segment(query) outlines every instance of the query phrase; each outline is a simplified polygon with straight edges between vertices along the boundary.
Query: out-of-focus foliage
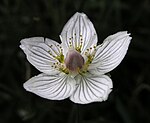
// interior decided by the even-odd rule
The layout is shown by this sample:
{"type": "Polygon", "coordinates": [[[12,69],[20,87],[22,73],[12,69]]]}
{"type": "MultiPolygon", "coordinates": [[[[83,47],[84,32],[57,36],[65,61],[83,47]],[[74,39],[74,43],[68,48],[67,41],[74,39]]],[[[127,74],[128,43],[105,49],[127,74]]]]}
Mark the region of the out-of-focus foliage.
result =
{"type": "Polygon", "coordinates": [[[0,3],[0,123],[20,123],[24,122],[31,123],[71,123],[75,122],[86,123],[150,123],[150,55],[150,0],[76,0],[70,1],[72,0],[1,0],[0,3]],[[114,88],[107,101],[99,103],[94,103],[86,105],[78,105],[74,104],[68,99],[60,101],[52,101],[41,98],[24,90],[22,84],[32,76],[36,75],[39,73],[26,59],[24,54],[19,47],[20,40],[28,37],[41,36],[50,38],[59,41],[59,35],[65,23],[76,11],[82,12],[86,13],[93,23],[97,31],[99,38],[99,44],[109,35],[122,30],[128,30],[131,34],[133,38],[127,54],[122,63],[114,70],[110,73],[112,77],[114,85],[114,88]]]}

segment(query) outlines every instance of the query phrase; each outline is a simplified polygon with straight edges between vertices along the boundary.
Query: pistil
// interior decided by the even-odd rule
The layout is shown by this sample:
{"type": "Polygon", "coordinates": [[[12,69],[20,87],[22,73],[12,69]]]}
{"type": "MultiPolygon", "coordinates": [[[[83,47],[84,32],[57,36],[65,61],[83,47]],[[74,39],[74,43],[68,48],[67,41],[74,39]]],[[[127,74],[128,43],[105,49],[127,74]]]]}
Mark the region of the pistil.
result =
{"type": "Polygon", "coordinates": [[[69,50],[66,56],[65,61],[66,68],[68,68],[70,72],[78,72],[81,68],[82,70],[82,68],[84,64],[84,59],[80,53],[77,51],[72,49],[70,50],[69,50]]]}

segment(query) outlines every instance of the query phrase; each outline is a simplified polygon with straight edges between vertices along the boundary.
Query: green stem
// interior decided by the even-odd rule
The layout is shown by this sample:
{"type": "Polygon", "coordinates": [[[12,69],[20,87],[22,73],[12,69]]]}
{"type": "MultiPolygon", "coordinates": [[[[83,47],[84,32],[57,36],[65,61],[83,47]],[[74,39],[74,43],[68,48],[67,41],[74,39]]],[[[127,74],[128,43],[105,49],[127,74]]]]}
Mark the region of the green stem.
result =
{"type": "Polygon", "coordinates": [[[68,123],[81,123],[80,116],[80,114],[79,105],[74,103],[71,111],[70,114],[68,121],[68,123]]]}
{"type": "Polygon", "coordinates": [[[79,106],[80,105],[76,104],[76,122],[74,123],[80,123],[80,119],[79,110],[79,106]]]}

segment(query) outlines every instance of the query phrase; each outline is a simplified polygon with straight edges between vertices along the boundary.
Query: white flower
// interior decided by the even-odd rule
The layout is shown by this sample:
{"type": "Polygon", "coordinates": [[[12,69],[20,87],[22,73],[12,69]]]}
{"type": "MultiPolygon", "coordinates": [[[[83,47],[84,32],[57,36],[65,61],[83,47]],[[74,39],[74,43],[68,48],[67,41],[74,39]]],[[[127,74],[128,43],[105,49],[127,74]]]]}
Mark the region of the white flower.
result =
{"type": "Polygon", "coordinates": [[[21,44],[20,46],[26,55],[29,62],[34,66],[40,71],[42,72],[41,74],[32,78],[25,83],[24,84],[24,88],[28,91],[32,92],[44,98],[52,100],[61,100],[70,97],[70,100],[76,103],[85,104],[97,101],[100,102],[106,100],[108,96],[112,89],[112,80],[105,74],[109,72],[118,66],[124,57],[127,51],[131,38],[126,31],[119,32],[106,38],[102,44],[97,46],[97,35],[93,25],[84,13],[76,13],[67,23],[64,27],[60,37],[62,43],[60,44],[50,39],[44,39],[43,37],[39,37],[29,38],[21,40],[21,44]]]}

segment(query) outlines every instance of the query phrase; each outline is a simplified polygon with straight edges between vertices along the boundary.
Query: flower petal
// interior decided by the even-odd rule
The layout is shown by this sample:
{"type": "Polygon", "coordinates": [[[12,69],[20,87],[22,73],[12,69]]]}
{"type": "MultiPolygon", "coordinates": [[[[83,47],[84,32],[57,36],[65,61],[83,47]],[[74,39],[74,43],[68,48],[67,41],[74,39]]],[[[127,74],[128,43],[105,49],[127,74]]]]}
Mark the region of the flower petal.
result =
{"type": "Polygon", "coordinates": [[[95,75],[87,74],[89,75],[82,76],[80,75],[76,77],[76,82],[77,80],[78,84],[73,94],[71,95],[70,100],[76,103],[83,104],[87,104],[93,102],[100,102],[106,100],[107,100],[108,96],[111,91],[112,86],[112,82],[110,78],[108,76],[104,75],[95,75]]]}
{"type": "Polygon", "coordinates": [[[109,72],[118,66],[125,56],[128,49],[129,43],[130,45],[131,38],[127,32],[125,31],[123,32],[119,32],[106,38],[102,44],[97,47],[97,50],[94,58],[92,62],[89,67],[89,71],[91,72],[95,72],[101,74],[103,74],[109,72]]]}
{"type": "Polygon", "coordinates": [[[27,56],[28,61],[40,71],[48,74],[52,74],[52,70],[53,72],[53,74],[59,73],[59,71],[51,67],[53,64],[54,63],[58,62],[58,60],[53,56],[56,56],[60,54],[61,48],[59,43],[58,45],[58,43],[54,41],[49,39],[45,39],[45,41],[43,37],[32,37],[34,38],[29,38],[21,40],[21,44],[20,47],[24,52],[27,56]]]}
{"type": "Polygon", "coordinates": [[[61,100],[67,98],[71,95],[74,90],[75,85],[75,81],[74,79],[70,77],[65,74],[59,75],[61,74],[53,75],[47,75],[43,73],[37,76],[33,77],[25,83],[24,82],[24,87],[26,90],[31,92],[37,95],[47,99],[56,100],[61,100]]]}
{"type": "Polygon", "coordinates": [[[92,23],[84,13],[78,13],[78,12],[74,14],[71,18],[66,24],[64,27],[60,36],[62,42],[62,46],[65,52],[64,53],[65,55],[67,51],[66,49],[72,48],[76,49],[81,50],[81,53],[85,53],[83,52],[88,48],[92,47],[97,44],[97,35],[94,27],[92,23]],[[72,47],[69,46],[72,45],[72,47]]]}

